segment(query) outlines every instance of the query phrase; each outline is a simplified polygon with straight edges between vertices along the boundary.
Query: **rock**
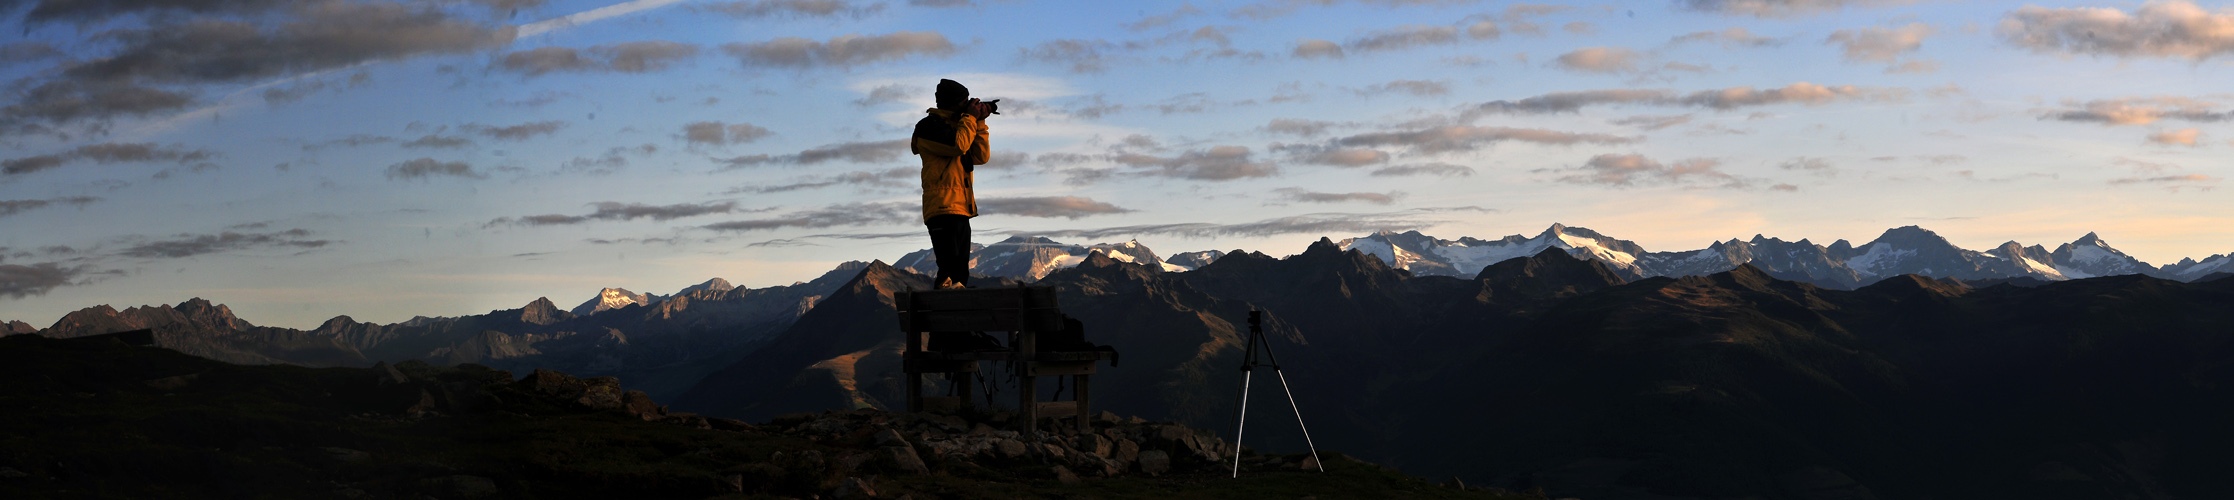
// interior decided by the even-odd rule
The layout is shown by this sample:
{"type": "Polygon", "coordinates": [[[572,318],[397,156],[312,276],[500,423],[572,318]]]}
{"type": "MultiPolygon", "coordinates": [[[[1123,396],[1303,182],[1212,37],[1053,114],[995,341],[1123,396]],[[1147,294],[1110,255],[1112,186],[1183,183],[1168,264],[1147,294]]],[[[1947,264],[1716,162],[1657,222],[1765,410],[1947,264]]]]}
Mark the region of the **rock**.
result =
{"type": "Polygon", "coordinates": [[[588,386],[584,382],[564,373],[552,370],[542,369],[536,369],[517,383],[522,385],[531,390],[553,396],[570,397],[578,395],[588,386]]]}
{"type": "Polygon", "coordinates": [[[410,382],[410,378],[393,366],[382,361],[375,364],[370,370],[376,375],[377,385],[384,387],[391,385],[403,384],[410,382]]]}
{"type": "Polygon", "coordinates": [[[1077,450],[1106,458],[1111,456],[1113,445],[1109,440],[1099,435],[1088,434],[1077,437],[1075,446],[1077,450]]]}
{"type": "Polygon", "coordinates": [[[149,387],[162,390],[173,390],[185,387],[191,382],[198,379],[199,374],[188,374],[161,378],[144,381],[144,384],[149,387]]]}
{"type": "Polygon", "coordinates": [[[869,482],[857,477],[846,477],[840,484],[832,496],[837,499],[858,498],[871,498],[877,495],[869,482]]]}
{"type": "Polygon", "coordinates": [[[832,418],[822,418],[807,423],[799,427],[803,431],[820,434],[839,434],[844,433],[850,430],[848,425],[842,419],[832,418]]]}
{"type": "Polygon", "coordinates": [[[1054,460],[1065,460],[1067,455],[1063,447],[1059,445],[1050,443],[1043,443],[1038,446],[1040,452],[1045,455],[1054,460]]]}
{"type": "Polygon", "coordinates": [[[910,446],[888,446],[881,449],[898,470],[916,474],[926,474],[930,472],[927,466],[910,446]]]}
{"type": "Polygon", "coordinates": [[[1144,450],[1139,453],[1137,464],[1140,472],[1153,476],[1159,475],[1169,471],[1171,466],[1171,457],[1163,450],[1144,450]]]}
{"type": "Polygon", "coordinates": [[[713,429],[727,431],[740,432],[756,430],[757,427],[744,421],[734,419],[713,417],[709,417],[705,419],[713,429]]]}
{"type": "Polygon", "coordinates": [[[662,418],[659,422],[694,428],[704,430],[710,430],[713,428],[708,418],[689,413],[678,412],[676,413],[671,413],[662,418]]]}
{"type": "Polygon", "coordinates": [[[421,487],[443,493],[446,497],[467,498],[486,498],[496,496],[500,491],[494,481],[488,478],[468,475],[452,475],[448,476],[428,479],[420,481],[421,487]]]}
{"type": "Polygon", "coordinates": [[[334,447],[325,447],[321,449],[326,452],[329,457],[341,462],[349,463],[360,462],[371,459],[371,455],[367,452],[353,449],[334,447]]]}
{"type": "Polygon", "coordinates": [[[423,389],[420,392],[419,399],[403,410],[402,413],[408,417],[417,418],[422,416],[426,413],[432,411],[437,407],[435,399],[432,394],[423,389]]]}
{"type": "Polygon", "coordinates": [[[837,459],[837,463],[847,470],[858,470],[863,465],[875,458],[875,454],[867,453],[850,452],[841,456],[837,459]]]}
{"type": "Polygon", "coordinates": [[[657,404],[643,391],[632,390],[624,392],[621,398],[623,411],[647,421],[659,420],[665,413],[665,408],[657,404]]]}
{"type": "Polygon", "coordinates": [[[1128,440],[1118,440],[1115,447],[1114,454],[1111,458],[1121,467],[1127,467],[1139,458],[1140,450],[1139,446],[1134,441],[1128,440]]]}
{"type": "Polygon", "coordinates": [[[1059,465],[1051,468],[1052,471],[1057,481],[1063,484],[1075,484],[1081,480],[1067,468],[1059,465]]]}
{"type": "MultiPolygon", "coordinates": [[[[619,409],[623,408],[623,401],[622,392],[618,385],[589,385],[584,388],[582,393],[575,401],[579,404],[594,409],[600,410],[619,409]]],[[[601,379],[610,379],[613,377],[597,377],[601,379]]]]}
{"type": "Polygon", "coordinates": [[[1316,456],[1309,456],[1298,462],[1296,467],[1301,470],[1314,471],[1323,471],[1323,466],[1316,456]]]}
{"type": "Polygon", "coordinates": [[[728,493],[744,493],[745,479],[744,474],[730,474],[720,478],[728,493]]]}
{"type": "Polygon", "coordinates": [[[885,429],[875,434],[873,437],[874,444],[880,446],[907,445],[907,441],[897,430],[889,429],[885,429]]]}
{"type": "Polygon", "coordinates": [[[1468,487],[1460,478],[1453,476],[1441,485],[1443,486],[1464,491],[1468,487]]]}
{"type": "Polygon", "coordinates": [[[927,421],[937,424],[943,431],[953,433],[958,433],[966,431],[970,429],[970,424],[964,419],[955,415],[933,415],[927,417],[927,421]]]}
{"type": "Polygon", "coordinates": [[[1023,443],[1014,439],[1001,438],[995,441],[995,447],[999,454],[1004,458],[1013,459],[1021,457],[1027,452],[1027,446],[1023,443]]]}
{"type": "Polygon", "coordinates": [[[1112,412],[1106,410],[1095,415],[1095,420],[1100,422],[1114,424],[1120,422],[1122,419],[1112,412]]]}
{"type": "Polygon", "coordinates": [[[779,426],[794,426],[814,420],[817,415],[810,413],[791,413],[774,416],[770,421],[770,425],[779,426]]]}
{"type": "Polygon", "coordinates": [[[1117,475],[1123,472],[1121,467],[1112,461],[1097,455],[1082,452],[1070,455],[1070,464],[1082,473],[1086,473],[1101,477],[1107,477],[1117,475]]]}
{"type": "Polygon", "coordinates": [[[11,467],[0,467],[0,478],[7,478],[11,479],[29,477],[29,474],[11,467]]]}

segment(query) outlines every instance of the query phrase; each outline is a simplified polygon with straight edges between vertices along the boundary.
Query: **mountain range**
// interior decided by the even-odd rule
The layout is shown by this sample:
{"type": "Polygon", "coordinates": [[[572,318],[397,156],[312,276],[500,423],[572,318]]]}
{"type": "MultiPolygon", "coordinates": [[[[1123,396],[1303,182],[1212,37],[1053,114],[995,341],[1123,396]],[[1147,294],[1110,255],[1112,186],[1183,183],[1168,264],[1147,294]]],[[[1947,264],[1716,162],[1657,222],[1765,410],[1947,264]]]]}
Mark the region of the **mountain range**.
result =
{"type": "MultiPolygon", "coordinates": [[[[1095,375],[1095,407],[1219,430],[1232,418],[1248,310],[1262,310],[1296,402],[1319,445],[1423,475],[1586,498],[2202,498],[2234,490],[2219,471],[2234,467],[2234,434],[2217,423],[2234,417],[2233,284],[2224,273],[2174,281],[2224,257],[2149,268],[2090,236],[2054,251],[2008,244],[1987,253],[1962,250],[1919,228],[1897,228],[1864,245],[1731,240],[1700,251],[1657,253],[1585,229],[1556,226],[1535,237],[1445,240],[1389,231],[1337,242],[1326,238],[1287,258],[1245,251],[1191,253],[1161,259],[1138,243],[1083,246],[1016,237],[975,251],[982,288],[1031,281],[1056,288],[1063,312],[1087,324],[1089,339],[1118,348],[1125,362],[1095,375]],[[1461,273],[1477,262],[1532,247],[1533,251],[1461,273]]],[[[255,326],[202,299],[168,307],[88,308],[38,332],[56,338],[152,327],[160,345],[223,361],[331,366],[410,359],[617,376],[677,410],[758,421],[780,414],[846,408],[893,408],[901,400],[900,341],[891,292],[929,287],[919,255],[898,264],[849,263],[810,282],[758,289],[699,290],[578,315],[544,300],[482,315],[375,325],[340,317],[307,331],[255,326]]],[[[1300,451],[1304,440],[1281,411],[1252,422],[1247,445],[1300,451]]],[[[1260,379],[1249,406],[1276,409],[1288,404],[1260,379]]]]}

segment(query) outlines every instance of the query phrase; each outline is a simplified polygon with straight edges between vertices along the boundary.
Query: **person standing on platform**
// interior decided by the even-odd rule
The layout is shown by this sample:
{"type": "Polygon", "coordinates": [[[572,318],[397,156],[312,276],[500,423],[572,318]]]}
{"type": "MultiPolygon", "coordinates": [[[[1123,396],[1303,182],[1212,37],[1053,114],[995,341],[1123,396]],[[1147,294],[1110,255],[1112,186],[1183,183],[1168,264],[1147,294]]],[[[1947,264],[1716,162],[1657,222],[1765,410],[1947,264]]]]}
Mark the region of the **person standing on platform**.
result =
{"type": "Polygon", "coordinates": [[[998,100],[983,102],[969,96],[969,89],[954,80],[941,79],[935,91],[936,104],[914,128],[911,150],[922,161],[923,216],[932,244],[932,252],[938,269],[935,279],[938,289],[964,288],[968,284],[970,263],[970,218],[979,215],[974,193],[974,167],[988,162],[991,156],[985,119],[996,113],[998,100]]]}

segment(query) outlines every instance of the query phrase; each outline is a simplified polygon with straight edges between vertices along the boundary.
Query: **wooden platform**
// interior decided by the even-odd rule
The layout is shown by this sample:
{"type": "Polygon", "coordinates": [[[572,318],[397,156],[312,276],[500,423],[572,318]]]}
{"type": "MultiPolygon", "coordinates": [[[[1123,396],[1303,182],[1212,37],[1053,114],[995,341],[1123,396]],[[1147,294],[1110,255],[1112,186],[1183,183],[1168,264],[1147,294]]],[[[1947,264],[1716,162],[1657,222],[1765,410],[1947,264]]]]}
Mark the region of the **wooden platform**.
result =
{"type": "Polygon", "coordinates": [[[973,409],[972,375],[980,370],[979,362],[1006,362],[1018,378],[1020,422],[1025,433],[1037,432],[1037,417],[1075,415],[1082,431],[1090,431],[1090,378],[1101,360],[1116,360],[1116,352],[1097,346],[1097,350],[1043,351],[1038,348],[1040,334],[1064,331],[1067,321],[1058,306],[1054,287],[1020,286],[1009,287],[895,292],[894,300],[902,333],[907,337],[902,366],[907,378],[907,403],[910,411],[961,411],[973,409]],[[966,332],[1007,333],[1010,341],[1004,350],[934,351],[926,349],[931,332],[966,332]],[[1037,379],[1041,376],[1072,376],[1074,401],[1036,402],[1037,379]],[[959,397],[924,397],[921,393],[925,373],[942,373],[955,384],[959,397]]]}

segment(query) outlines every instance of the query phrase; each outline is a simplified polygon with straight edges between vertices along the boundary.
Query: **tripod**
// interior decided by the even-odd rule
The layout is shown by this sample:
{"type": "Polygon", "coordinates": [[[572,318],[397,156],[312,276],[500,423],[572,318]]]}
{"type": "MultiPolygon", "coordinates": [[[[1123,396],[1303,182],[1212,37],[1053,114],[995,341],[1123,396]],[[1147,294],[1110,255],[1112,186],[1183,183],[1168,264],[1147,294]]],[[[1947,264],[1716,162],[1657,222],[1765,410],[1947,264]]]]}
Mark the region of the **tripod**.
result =
{"type": "Polygon", "coordinates": [[[1299,409],[1268,341],[1262,334],[1262,311],[1252,310],[1249,314],[1249,334],[1244,360],[1239,369],[1245,374],[1235,420],[1234,461],[1234,471],[1232,477],[1237,479],[1240,466],[1241,444],[1244,430],[1249,389],[1254,368],[1260,365],[1258,358],[1258,346],[1262,345],[1265,358],[1280,381],[1283,390],[1290,402],[1313,458],[1320,472],[1324,472],[1323,463],[1319,462],[1315,447],[1302,420],[1299,409]]]}

